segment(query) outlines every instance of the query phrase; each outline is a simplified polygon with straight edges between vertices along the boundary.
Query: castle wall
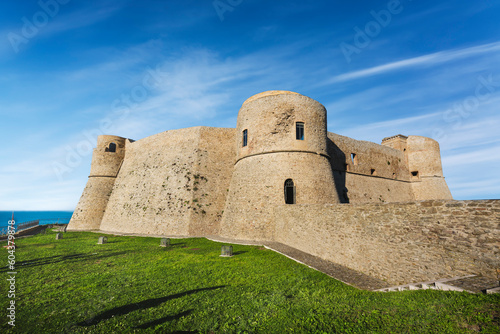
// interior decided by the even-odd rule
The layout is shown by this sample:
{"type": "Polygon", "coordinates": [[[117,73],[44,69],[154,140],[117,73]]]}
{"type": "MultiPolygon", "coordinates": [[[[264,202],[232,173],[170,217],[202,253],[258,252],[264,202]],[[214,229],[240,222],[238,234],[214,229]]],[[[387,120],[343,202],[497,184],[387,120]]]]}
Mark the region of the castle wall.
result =
{"type": "Polygon", "coordinates": [[[287,200],[301,204],[324,203],[338,203],[339,201],[327,153],[326,130],[326,109],[318,102],[300,94],[283,91],[270,91],[253,96],[244,102],[238,114],[235,143],[234,143],[237,154],[225,208],[221,223],[221,236],[251,240],[272,240],[274,233],[272,207],[285,203],[285,182],[292,179],[294,187],[287,187],[288,193],[287,200]],[[297,121],[304,125],[304,137],[297,139],[297,121]],[[243,141],[243,132],[247,133],[247,146],[243,141]]]}
{"type": "Polygon", "coordinates": [[[190,236],[205,236],[218,235],[220,231],[220,222],[222,217],[227,196],[234,164],[235,152],[234,142],[235,140],[235,129],[215,128],[202,127],[200,130],[200,138],[198,148],[197,164],[193,165],[193,197],[191,205],[193,212],[189,226],[188,232],[190,236]]]}
{"type": "Polygon", "coordinates": [[[302,204],[323,203],[332,203],[336,197],[336,193],[328,160],[322,156],[314,154],[306,154],[294,152],[285,152],[272,154],[252,156],[239,161],[234,171],[229,190],[228,199],[221,224],[221,236],[249,240],[272,240],[274,232],[274,223],[273,207],[285,204],[284,191],[284,181],[290,178],[294,180],[296,191],[296,203],[302,204]]]}
{"type": "Polygon", "coordinates": [[[347,173],[345,179],[346,188],[348,189],[347,196],[349,200],[349,203],[383,203],[405,201],[410,201],[414,199],[410,182],[404,181],[398,181],[376,177],[351,173],[347,173]]]}
{"type": "Polygon", "coordinates": [[[451,193],[447,185],[443,175],[439,145],[438,142],[430,138],[418,136],[409,136],[407,140],[407,146],[408,164],[410,172],[417,175],[411,175],[414,195],[417,200],[438,199],[452,199],[451,193]]]}
{"type": "Polygon", "coordinates": [[[189,209],[192,201],[192,181],[189,174],[196,160],[196,150],[198,145],[199,127],[179,130],[168,131],[139,140],[127,146],[127,154],[113,189],[100,229],[104,231],[128,233],[153,234],[159,235],[166,233],[173,235],[187,235],[189,221],[191,213],[189,209]]]}
{"type": "Polygon", "coordinates": [[[345,203],[355,203],[378,202],[378,203],[408,201],[414,200],[413,189],[410,182],[409,171],[405,161],[405,154],[398,150],[366,141],[360,141],[336,134],[328,132],[328,152],[331,157],[331,167],[333,171],[340,200],[345,203]]]}
{"type": "Polygon", "coordinates": [[[102,231],[159,235],[210,235],[218,232],[218,223],[225,201],[226,192],[221,192],[219,188],[228,186],[232,167],[232,160],[229,156],[234,157],[233,145],[234,129],[194,127],[186,129],[168,131],[128,144],[126,150],[126,156],[115,183],[100,227],[102,231]],[[204,225],[200,226],[202,220],[204,225]]]}
{"type": "Polygon", "coordinates": [[[275,240],[303,251],[387,281],[395,285],[470,274],[476,274],[494,278],[496,269],[500,267],[500,200],[462,201],[445,201],[435,200],[401,203],[372,204],[312,205],[276,206],[275,211],[275,240]]]}
{"type": "Polygon", "coordinates": [[[112,177],[116,177],[117,175],[125,155],[125,148],[127,141],[127,139],[121,137],[106,135],[98,136],[97,144],[92,157],[90,177],[98,177],[103,176],[112,177]],[[114,144],[114,150],[109,148],[114,144]]]}
{"type": "Polygon", "coordinates": [[[85,188],[69,223],[68,230],[98,230],[105,211],[119,170],[125,155],[125,147],[128,140],[121,137],[105,135],[100,135],[97,140],[97,145],[93,153],[90,175],[85,188]]]}
{"type": "Polygon", "coordinates": [[[74,211],[68,226],[68,230],[99,230],[104,213],[115,182],[115,178],[105,177],[91,177],[87,182],[80,199],[74,211]]]}
{"type": "Polygon", "coordinates": [[[326,109],[318,102],[308,97],[296,93],[280,91],[272,91],[255,95],[244,102],[238,114],[237,123],[237,139],[235,143],[237,148],[237,160],[247,156],[264,153],[288,151],[303,151],[326,155],[326,109]],[[303,122],[305,129],[305,140],[296,140],[296,122],[303,122]],[[242,131],[248,129],[248,146],[242,147],[242,131]]]}

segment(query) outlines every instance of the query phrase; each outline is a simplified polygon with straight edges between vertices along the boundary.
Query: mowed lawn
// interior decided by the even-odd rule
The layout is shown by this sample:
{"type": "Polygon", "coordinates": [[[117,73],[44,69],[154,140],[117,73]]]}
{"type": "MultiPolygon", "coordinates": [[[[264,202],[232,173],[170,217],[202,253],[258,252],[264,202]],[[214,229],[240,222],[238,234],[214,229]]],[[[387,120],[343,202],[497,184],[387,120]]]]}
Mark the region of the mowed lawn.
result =
{"type": "Polygon", "coordinates": [[[7,251],[2,248],[0,333],[124,333],[147,332],[172,333],[439,333],[500,333],[500,296],[438,291],[413,291],[380,293],[358,290],[274,252],[257,246],[233,245],[235,256],[228,258],[219,257],[222,244],[201,238],[171,239],[171,247],[161,249],[159,238],[126,237],[108,236],[108,244],[97,245],[99,234],[79,232],[65,232],[63,240],[55,240],[55,231],[16,240],[16,317],[14,330],[7,324],[8,290],[7,251]]]}

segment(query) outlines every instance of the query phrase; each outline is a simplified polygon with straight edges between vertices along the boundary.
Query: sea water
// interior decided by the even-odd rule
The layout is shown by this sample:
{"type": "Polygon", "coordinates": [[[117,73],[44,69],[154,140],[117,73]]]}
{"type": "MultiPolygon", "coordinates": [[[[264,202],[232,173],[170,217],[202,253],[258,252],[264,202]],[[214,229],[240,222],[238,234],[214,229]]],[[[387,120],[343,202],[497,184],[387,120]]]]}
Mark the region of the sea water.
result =
{"type": "MultiPolygon", "coordinates": [[[[40,220],[40,224],[54,224],[59,222],[62,223],[68,223],[74,211],[14,211],[14,219],[16,223],[16,226],[21,223],[34,220],[40,220]]],[[[0,211],[0,228],[7,227],[9,221],[12,217],[12,211],[0,211]]]]}

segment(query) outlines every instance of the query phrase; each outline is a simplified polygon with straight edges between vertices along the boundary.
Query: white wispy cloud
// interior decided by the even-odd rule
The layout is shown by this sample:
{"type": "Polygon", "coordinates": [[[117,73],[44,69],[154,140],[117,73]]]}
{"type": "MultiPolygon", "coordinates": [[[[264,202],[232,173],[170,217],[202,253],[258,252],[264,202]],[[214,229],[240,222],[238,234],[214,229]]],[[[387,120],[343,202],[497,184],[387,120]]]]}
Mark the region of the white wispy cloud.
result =
{"type": "Polygon", "coordinates": [[[454,154],[455,155],[445,155],[442,159],[443,164],[451,166],[460,166],[481,164],[490,163],[488,164],[500,165],[500,144],[495,145],[489,145],[485,148],[480,149],[470,152],[454,154]]]}
{"type": "Polygon", "coordinates": [[[441,114],[440,112],[431,113],[414,116],[364,124],[352,127],[345,127],[339,128],[335,123],[329,124],[329,131],[334,132],[351,137],[351,138],[367,140],[380,143],[383,138],[401,133],[404,135],[425,135],[422,130],[427,128],[437,120],[438,120],[441,114]]]}
{"type": "Polygon", "coordinates": [[[386,73],[400,69],[424,66],[431,66],[459,59],[481,54],[496,52],[500,51],[500,42],[495,42],[487,44],[466,48],[443,51],[393,62],[365,69],[346,73],[338,75],[322,83],[325,85],[373,76],[386,73]]]}

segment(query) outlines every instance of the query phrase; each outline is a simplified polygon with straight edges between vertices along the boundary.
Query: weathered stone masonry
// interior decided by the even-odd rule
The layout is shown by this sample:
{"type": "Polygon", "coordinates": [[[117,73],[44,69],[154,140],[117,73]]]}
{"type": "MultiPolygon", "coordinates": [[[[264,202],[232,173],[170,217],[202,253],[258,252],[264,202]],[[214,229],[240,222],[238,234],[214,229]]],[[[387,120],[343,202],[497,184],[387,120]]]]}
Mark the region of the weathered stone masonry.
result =
{"type": "Polygon", "coordinates": [[[318,205],[279,205],[274,211],[276,222],[274,240],[327,260],[340,264],[381,279],[395,285],[472,274],[496,278],[495,269],[500,268],[500,200],[460,201],[449,201],[436,200],[399,203],[370,204],[318,205]]]}
{"type": "Polygon", "coordinates": [[[405,283],[462,274],[478,273],[491,276],[494,268],[498,268],[499,201],[453,201],[443,176],[438,143],[430,138],[398,135],[382,139],[382,145],[356,140],[326,131],[326,109],[318,102],[300,94],[284,91],[270,91],[255,95],[244,102],[240,110],[235,129],[200,127],[168,131],[136,141],[114,136],[100,136],[93,156],[90,176],[67,230],[98,230],[110,232],[176,236],[220,236],[237,239],[277,241],[393,283],[405,283]]]}

